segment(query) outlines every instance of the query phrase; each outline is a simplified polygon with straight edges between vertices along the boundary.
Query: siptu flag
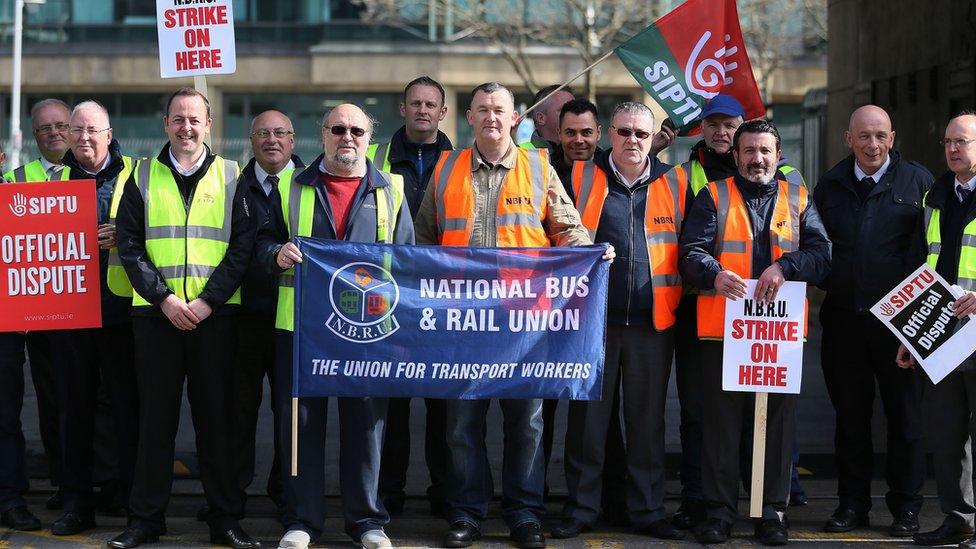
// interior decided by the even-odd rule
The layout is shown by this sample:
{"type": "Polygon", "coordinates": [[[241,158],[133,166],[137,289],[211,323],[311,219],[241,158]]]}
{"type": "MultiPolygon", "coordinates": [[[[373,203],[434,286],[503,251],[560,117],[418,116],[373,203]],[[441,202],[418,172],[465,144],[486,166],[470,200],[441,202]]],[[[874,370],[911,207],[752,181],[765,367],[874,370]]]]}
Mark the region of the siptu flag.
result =
{"type": "Polygon", "coordinates": [[[688,0],[614,50],[618,57],[639,83],[669,115],[675,125],[686,132],[697,120],[708,100],[720,93],[729,94],[737,98],[744,107],[747,119],[765,116],[765,109],[749,61],[740,27],[735,0],[688,0]]]}

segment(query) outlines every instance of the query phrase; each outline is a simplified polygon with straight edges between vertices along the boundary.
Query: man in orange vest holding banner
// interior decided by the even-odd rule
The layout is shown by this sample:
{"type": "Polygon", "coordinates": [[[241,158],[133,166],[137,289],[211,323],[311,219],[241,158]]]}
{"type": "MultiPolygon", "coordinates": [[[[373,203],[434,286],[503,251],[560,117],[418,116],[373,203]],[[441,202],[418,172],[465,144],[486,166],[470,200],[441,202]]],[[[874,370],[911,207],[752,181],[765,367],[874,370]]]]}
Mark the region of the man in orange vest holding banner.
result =
{"type": "MultiPolygon", "coordinates": [[[[518,149],[511,138],[511,130],[518,118],[512,92],[495,81],[474,88],[466,118],[476,134],[474,147],[442,153],[420,206],[415,225],[417,244],[485,247],[536,247],[590,245],[591,241],[551,164],[545,151],[518,149]]],[[[449,450],[448,476],[445,510],[450,526],[444,541],[446,547],[468,547],[481,536],[480,525],[486,517],[493,490],[485,444],[487,400],[453,400],[447,402],[447,442],[449,450]]],[[[502,399],[498,401],[505,417],[503,491],[502,515],[510,529],[512,538],[520,548],[543,548],[546,542],[541,527],[544,488],[541,399],[502,399]]],[[[609,260],[614,257],[612,247],[603,257],[609,260]]]]}
{"type": "MultiPolygon", "coordinates": [[[[738,516],[739,448],[741,431],[750,425],[755,397],[750,393],[722,391],[722,365],[726,299],[745,298],[745,279],[759,279],[754,297],[760,302],[773,300],[780,286],[787,280],[818,283],[828,274],[831,244],[815,207],[809,199],[805,187],[776,178],[781,142],[776,126],[762,118],[741,124],[735,133],[732,146],[738,171],[734,177],[710,183],[706,192],[699,192],[686,220],[680,240],[681,248],[680,272],[683,278],[701,290],[698,300],[698,335],[702,342],[704,401],[704,441],[702,467],[703,489],[708,518],[695,533],[701,543],[725,543],[738,516]]],[[[788,543],[788,530],[784,518],[790,488],[793,418],[797,396],[789,394],[769,394],[762,516],[754,530],[760,542],[769,546],[788,543]]]]}
{"type": "Polygon", "coordinates": [[[610,124],[611,150],[598,153],[591,162],[575,161],[571,179],[583,223],[595,242],[610,242],[621,254],[621,260],[610,268],[606,357],[603,380],[603,401],[571,401],[566,442],[566,477],[568,494],[561,523],[552,530],[553,538],[574,538],[596,521],[599,512],[606,437],[613,410],[612,395],[620,383],[627,438],[627,512],[637,533],[661,539],[681,539],[685,535],[667,521],[664,505],[665,488],[664,465],[665,458],[664,411],[674,349],[675,310],[681,298],[682,287],[678,271],[678,238],[687,205],[693,200],[687,180],[652,155],[654,116],[647,106],[631,101],[616,106],[610,124]]]}

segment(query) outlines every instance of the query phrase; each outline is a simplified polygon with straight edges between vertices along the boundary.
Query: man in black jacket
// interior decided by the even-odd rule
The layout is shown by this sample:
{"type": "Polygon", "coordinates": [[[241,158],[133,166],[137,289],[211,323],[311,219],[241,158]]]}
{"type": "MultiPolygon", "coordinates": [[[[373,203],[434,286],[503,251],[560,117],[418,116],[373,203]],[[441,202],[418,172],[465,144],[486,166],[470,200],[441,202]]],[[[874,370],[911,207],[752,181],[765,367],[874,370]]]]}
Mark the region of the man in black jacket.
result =
{"type": "Polygon", "coordinates": [[[897,368],[894,359],[899,341],[868,310],[918,265],[908,261],[909,248],[922,213],[922,201],[934,178],[922,165],[903,159],[892,148],[896,136],[886,111],[870,104],[854,111],[844,138],[853,153],[822,176],[814,192],[814,200],[833,245],[830,273],[822,286],[828,292],[819,313],[823,327],[822,366],[827,389],[836,412],[835,455],[838,471],[838,507],[824,526],[826,532],[843,532],[867,525],[871,501],[870,485],[874,469],[871,427],[876,381],[887,419],[887,455],[886,476],[889,488],[885,501],[894,518],[889,533],[894,537],[907,537],[917,530],[925,465],[921,419],[921,373],[897,368]]]}
{"type": "MultiPolygon", "coordinates": [[[[237,485],[240,491],[240,497],[246,500],[246,490],[254,476],[255,432],[263,391],[263,380],[266,375],[271,388],[272,401],[271,410],[277,410],[274,400],[275,372],[274,324],[277,295],[277,278],[252,258],[241,285],[241,305],[237,323],[238,343],[236,365],[233,372],[232,398],[231,402],[233,427],[232,441],[234,457],[237,461],[237,485]]],[[[286,170],[305,167],[303,161],[294,154],[294,128],[289,118],[279,111],[268,110],[255,117],[251,125],[250,139],[254,155],[241,172],[238,185],[246,188],[248,201],[255,224],[259,227],[269,221],[272,195],[277,193],[280,176],[286,170]]],[[[277,506],[280,515],[284,505],[282,480],[279,471],[280,446],[277,420],[275,421],[274,456],[266,487],[268,496],[277,506]]]]}
{"type": "MultiPolygon", "coordinates": [[[[444,88],[436,81],[426,76],[420,76],[406,85],[400,111],[406,123],[394,134],[390,142],[370,146],[367,154],[373,164],[383,171],[400,175],[404,180],[404,198],[412,216],[416,214],[441,152],[454,149],[451,140],[437,128],[447,113],[444,88]]],[[[403,510],[410,451],[410,398],[405,398],[389,398],[379,482],[379,494],[390,515],[399,515],[403,510]]],[[[430,477],[427,493],[431,514],[438,516],[442,515],[444,502],[444,485],[447,473],[446,416],[445,400],[426,398],[425,458],[430,477]]]]}
{"type": "MultiPolygon", "coordinates": [[[[830,265],[830,243],[815,206],[806,199],[806,188],[778,179],[777,166],[780,155],[780,137],[773,123],[760,119],[741,124],[731,143],[739,171],[734,177],[712,183],[696,197],[681,234],[681,277],[702,292],[698,300],[698,326],[703,364],[704,424],[702,470],[703,490],[708,518],[695,533],[701,543],[725,543],[737,518],[740,472],[738,463],[741,432],[752,427],[749,418],[754,405],[754,394],[722,391],[722,369],[725,299],[745,298],[745,279],[757,279],[755,300],[773,299],[780,286],[787,280],[818,283],[826,276],[830,265]],[[733,267],[720,261],[723,249],[742,244],[751,249],[751,264],[733,267]],[[772,215],[790,215],[783,210],[800,211],[795,232],[789,225],[772,224],[772,215]],[[749,218],[747,225],[729,221],[719,228],[719,219],[734,220],[743,214],[749,218]],[[777,199],[780,194],[791,197],[788,202],[777,199]],[[773,244],[789,240],[789,248],[773,244]]],[[[768,398],[767,441],[762,517],[755,525],[757,538],[766,545],[780,545],[788,542],[788,529],[784,519],[790,488],[793,420],[797,394],[772,394],[768,398]]]]}
{"type": "Polygon", "coordinates": [[[117,223],[121,259],[134,289],[132,314],[140,411],[140,434],[133,487],[130,497],[131,516],[129,528],[108,543],[110,547],[125,549],[156,540],[165,532],[165,512],[172,486],[173,445],[178,427],[184,380],[193,414],[201,476],[209,507],[210,542],[248,549],[259,545],[240,528],[237,517],[241,515],[243,503],[236,488],[230,440],[231,425],[229,399],[236,342],[235,315],[240,302],[239,287],[253,252],[254,228],[244,186],[237,184],[238,165],[213,154],[203,141],[211,126],[209,101],[193,88],[181,88],[169,98],[164,125],[169,141],[156,158],[141,162],[123,191],[117,223]]]}

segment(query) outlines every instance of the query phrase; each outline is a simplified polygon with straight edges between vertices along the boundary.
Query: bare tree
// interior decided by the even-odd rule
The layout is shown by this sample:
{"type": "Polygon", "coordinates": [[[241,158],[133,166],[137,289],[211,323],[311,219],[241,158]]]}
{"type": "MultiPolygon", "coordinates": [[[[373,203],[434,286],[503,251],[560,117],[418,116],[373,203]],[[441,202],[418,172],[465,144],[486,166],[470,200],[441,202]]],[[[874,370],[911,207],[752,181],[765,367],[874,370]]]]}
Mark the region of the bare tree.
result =
{"type": "MultiPolygon", "coordinates": [[[[661,15],[662,0],[356,0],[364,6],[363,19],[373,23],[396,26],[410,30],[419,23],[434,23],[445,30],[444,40],[450,41],[469,37],[479,39],[498,50],[509,63],[527,88],[533,93],[550,82],[539,82],[533,70],[532,46],[568,47],[577,53],[584,66],[591,64],[602,54],[650,24],[661,15]]],[[[595,100],[596,84],[588,72],[584,86],[588,98],[595,100]]]]}

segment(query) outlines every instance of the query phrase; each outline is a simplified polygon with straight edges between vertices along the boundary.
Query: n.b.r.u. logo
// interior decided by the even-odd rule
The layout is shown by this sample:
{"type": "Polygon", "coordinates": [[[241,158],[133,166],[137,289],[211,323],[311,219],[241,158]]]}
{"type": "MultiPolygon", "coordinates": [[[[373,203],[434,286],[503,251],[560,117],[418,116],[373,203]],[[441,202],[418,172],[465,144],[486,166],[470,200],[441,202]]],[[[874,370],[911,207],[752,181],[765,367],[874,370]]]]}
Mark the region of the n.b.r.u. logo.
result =
{"type": "Polygon", "coordinates": [[[338,336],[348,341],[358,343],[369,343],[383,339],[397,330],[399,326],[393,314],[399,298],[399,288],[389,271],[373,263],[355,262],[343,266],[334,273],[329,284],[329,296],[333,311],[326,323],[327,327],[338,336]]]}

